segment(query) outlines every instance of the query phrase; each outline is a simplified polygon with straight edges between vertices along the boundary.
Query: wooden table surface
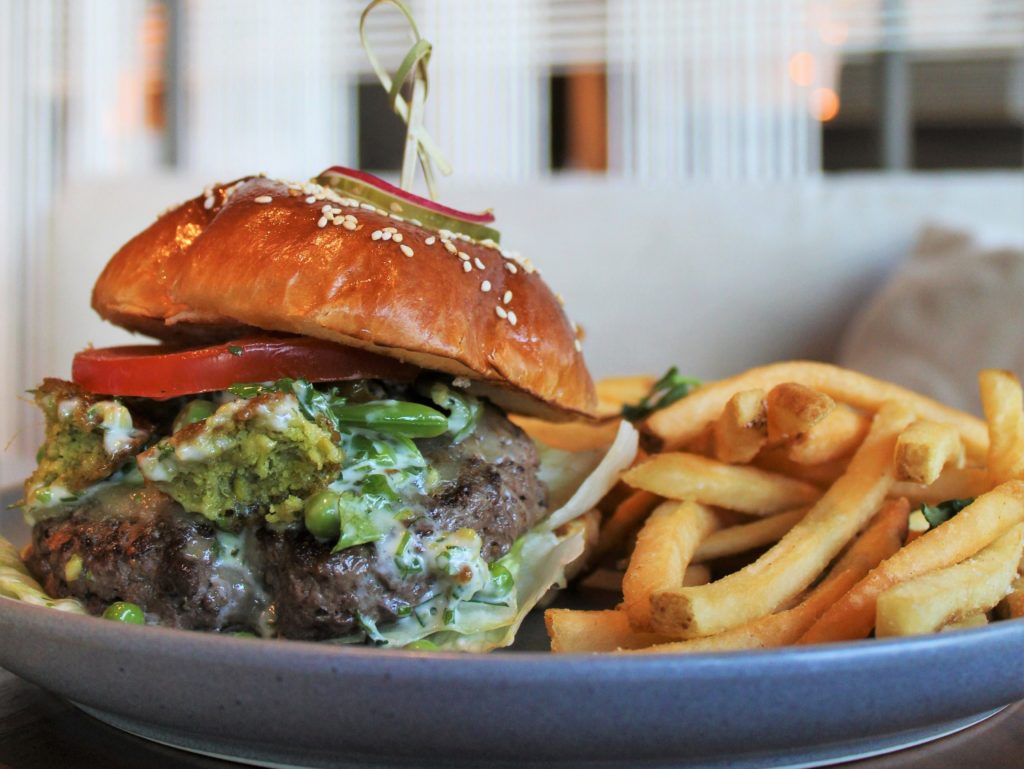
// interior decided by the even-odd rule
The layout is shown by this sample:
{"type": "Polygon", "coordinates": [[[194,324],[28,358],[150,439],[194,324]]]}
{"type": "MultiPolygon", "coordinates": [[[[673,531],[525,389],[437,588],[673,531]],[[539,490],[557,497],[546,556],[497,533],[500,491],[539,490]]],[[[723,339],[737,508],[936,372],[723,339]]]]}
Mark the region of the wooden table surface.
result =
{"type": "MultiPolygon", "coordinates": [[[[61,699],[0,669],[0,769],[136,769],[154,767],[172,769],[220,769],[240,765],[167,748],[118,731],[88,716],[61,699]]],[[[1011,706],[988,720],[957,734],[926,745],[871,759],[843,764],[850,769],[957,769],[984,767],[988,769],[1021,769],[1024,765],[1024,701],[1011,706]]]]}

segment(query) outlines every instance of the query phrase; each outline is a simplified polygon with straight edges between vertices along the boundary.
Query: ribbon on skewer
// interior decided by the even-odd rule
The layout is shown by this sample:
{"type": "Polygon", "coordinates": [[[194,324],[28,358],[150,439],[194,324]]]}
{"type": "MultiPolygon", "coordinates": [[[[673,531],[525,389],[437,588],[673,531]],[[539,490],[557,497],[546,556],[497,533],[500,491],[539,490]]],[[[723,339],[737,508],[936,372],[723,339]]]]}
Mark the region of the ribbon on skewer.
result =
{"type": "Polygon", "coordinates": [[[445,175],[450,175],[452,168],[423,126],[423,109],[428,90],[427,68],[432,50],[432,44],[421,37],[412,13],[402,0],[372,0],[362,13],[359,25],[360,40],[371,66],[388,95],[391,108],[406,124],[407,129],[400,180],[400,188],[411,192],[415,176],[415,159],[419,159],[430,198],[436,199],[434,182],[433,163],[445,175]],[[392,78],[383,66],[370,45],[366,29],[367,18],[373,9],[386,3],[396,6],[409,23],[414,41],[392,78]],[[411,80],[411,92],[408,102],[402,94],[403,87],[411,80]]]}

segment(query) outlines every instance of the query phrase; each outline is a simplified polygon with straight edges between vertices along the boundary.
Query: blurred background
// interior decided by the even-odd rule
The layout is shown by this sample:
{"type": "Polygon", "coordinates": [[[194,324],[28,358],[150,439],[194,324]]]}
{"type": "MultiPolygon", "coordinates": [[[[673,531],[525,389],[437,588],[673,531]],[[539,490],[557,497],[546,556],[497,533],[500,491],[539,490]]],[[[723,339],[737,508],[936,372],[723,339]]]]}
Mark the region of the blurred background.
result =
{"type": "MultiPolygon", "coordinates": [[[[456,169],[440,186],[442,200],[471,209],[494,207],[505,242],[535,260],[588,333],[587,352],[596,374],[663,369],[673,362],[699,376],[716,376],[777,357],[841,358],[846,349],[882,349],[856,316],[921,247],[921,227],[941,225],[963,251],[1016,248],[1024,241],[1024,0],[409,0],[424,36],[435,44],[425,125],[456,169]]],[[[259,171],[295,180],[337,163],[390,174],[399,168],[404,126],[393,114],[358,42],[357,24],[364,0],[0,0],[0,227],[0,484],[21,478],[38,442],[38,421],[20,395],[43,375],[68,376],[71,354],[89,343],[113,344],[128,336],[104,325],[87,309],[90,285],[112,252],[168,205],[197,194],[204,184],[259,171]]],[[[371,16],[370,36],[392,71],[410,45],[402,16],[386,8],[371,16]]],[[[944,344],[934,318],[924,347],[944,344]]],[[[1003,272],[978,293],[1008,281],[1003,272]]],[[[1005,345],[989,358],[1018,354],[1005,345]]],[[[986,362],[1015,367],[1017,357],[986,362]]],[[[976,334],[963,343],[979,349],[976,334]]]]}

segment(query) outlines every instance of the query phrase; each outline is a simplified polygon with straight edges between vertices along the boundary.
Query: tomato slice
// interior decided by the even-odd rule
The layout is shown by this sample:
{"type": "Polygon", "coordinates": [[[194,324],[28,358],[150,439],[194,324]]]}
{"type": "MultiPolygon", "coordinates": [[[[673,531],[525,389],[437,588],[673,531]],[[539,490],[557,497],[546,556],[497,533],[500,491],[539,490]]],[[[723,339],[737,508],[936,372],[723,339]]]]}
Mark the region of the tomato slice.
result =
{"type": "Polygon", "coordinates": [[[233,384],[270,381],[282,378],[300,378],[315,382],[368,379],[409,380],[415,376],[417,369],[388,357],[310,337],[250,337],[206,347],[182,349],[158,345],[125,346],[85,350],[75,355],[72,365],[72,378],[75,383],[93,393],[121,396],[135,396],[162,399],[198,393],[224,390],[233,384]]]}

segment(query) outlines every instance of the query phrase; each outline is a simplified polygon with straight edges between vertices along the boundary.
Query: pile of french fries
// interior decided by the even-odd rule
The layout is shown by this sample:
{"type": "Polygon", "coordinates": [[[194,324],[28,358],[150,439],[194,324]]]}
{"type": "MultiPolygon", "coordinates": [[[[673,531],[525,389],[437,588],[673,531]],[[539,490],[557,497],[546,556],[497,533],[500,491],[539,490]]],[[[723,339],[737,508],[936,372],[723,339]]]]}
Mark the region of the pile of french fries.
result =
{"type": "MultiPolygon", "coordinates": [[[[674,653],[737,650],[930,633],[1024,615],[1024,582],[1019,575],[1024,545],[1024,394],[1016,375],[989,369],[979,375],[984,421],[904,388],[824,363],[789,362],[762,367],[701,387],[639,425],[654,453],[642,453],[611,496],[596,550],[596,559],[613,565],[590,574],[590,585],[622,590],[621,604],[609,611],[547,610],[545,618],[554,652],[674,653]],[[938,523],[925,518],[921,507],[960,499],[959,512],[938,523]]],[[[600,382],[598,391],[609,413],[644,396],[654,378],[630,377],[600,382]]]]}

